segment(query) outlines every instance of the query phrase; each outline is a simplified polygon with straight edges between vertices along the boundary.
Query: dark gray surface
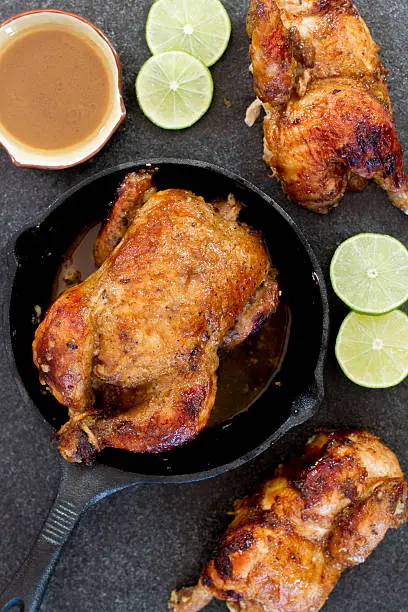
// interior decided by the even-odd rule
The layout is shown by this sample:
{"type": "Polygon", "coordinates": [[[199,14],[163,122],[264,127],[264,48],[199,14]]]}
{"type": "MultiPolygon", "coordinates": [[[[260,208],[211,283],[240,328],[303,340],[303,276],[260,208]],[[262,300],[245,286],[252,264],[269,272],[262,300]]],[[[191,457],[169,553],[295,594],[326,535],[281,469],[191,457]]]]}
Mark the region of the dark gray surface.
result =
{"type": "MultiPolygon", "coordinates": [[[[220,532],[228,522],[233,500],[251,490],[262,477],[272,472],[278,461],[306,439],[316,425],[356,427],[364,425],[382,437],[400,457],[403,469],[408,473],[408,382],[388,391],[364,390],[347,381],[336,364],[331,345],[326,371],[326,399],[317,418],[249,465],[211,481],[191,485],[153,486],[132,489],[102,501],[87,513],[66,549],[43,602],[42,612],[105,611],[164,612],[171,589],[195,581],[220,532]]],[[[133,85],[138,69],[149,54],[144,41],[144,26],[150,0],[74,0],[56,5],[88,17],[104,30],[118,50],[124,67],[124,96],[129,117],[101,153],[83,166],[65,171],[47,172],[14,168],[4,151],[0,151],[0,245],[4,245],[12,234],[44,210],[53,199],[82,178],[107,167],[139,157],[177,156],[208,160],[236,171],[271,194],[303,227],[327,274],[331,254],[340,241],[359,231],[381,231],[408,242],[408,219],[389,204],[384,193],[372,184],[362,195],[347,195],[339,209],[327,217],[319,217],[295,207],[286,200],[261,160],[261,124],[249,130],[243,123],[244,110],[252,98],[244,23],[246,0],[227,0],[225,4],[233,23],[232,41],[224,58],[212,69],[215,82],[215,99],[209,113],[195,127],[180,133],[165,132],[153,126],[142,116],[135,99],[133,85]],[[233,102],[229,109],[222,104],[225,96],[233,102]]],[[[38,423],[38,417],[22,401],[2,353],[0,367],[0,584],[4,585],[18,567],[45,518],[58,486],[59,458],[38,423]]],[[[400,612],[408,610],[408,528],[392,531],[365,564],[346,572],[326,605],[327,611],[375,611],[400,612]]],[[[390,73],[389,82],[402,144],[408,149],[408,113],[406,99],[408,88],[408,10],[403,0],[360,0],[359,7],[381,48],[383,60],[390,73]]],[[[34,1],[0,0],[0,21],[17,12],[38,6],[34,1]]],[[[346,311],[330,291],[333,338],[346,311]]],[[[216,601],[207,610],[224,610],[224,604],[216,601]]],[[[48,0],[42,6],[57,6],[48,0]]]]}

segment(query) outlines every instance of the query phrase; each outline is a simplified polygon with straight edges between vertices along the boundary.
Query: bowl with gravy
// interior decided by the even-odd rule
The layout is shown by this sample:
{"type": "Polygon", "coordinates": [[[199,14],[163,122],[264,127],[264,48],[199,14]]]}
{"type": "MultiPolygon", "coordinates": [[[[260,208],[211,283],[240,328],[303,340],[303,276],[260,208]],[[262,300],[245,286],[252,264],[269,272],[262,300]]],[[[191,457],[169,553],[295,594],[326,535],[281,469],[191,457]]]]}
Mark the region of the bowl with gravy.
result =
{"type": "Polygon", "coordinates": [[[126,112],[122,96],[121,67],[118,55],[106,36],[90,22],[76,14],[54,9],[40,9],[15,15],[0,25],[0,144],[5,148],[14,164],[20,166],[47,169],[61,169],[77,165],[89,159],[103,147],[125,118],[126,112]]]}

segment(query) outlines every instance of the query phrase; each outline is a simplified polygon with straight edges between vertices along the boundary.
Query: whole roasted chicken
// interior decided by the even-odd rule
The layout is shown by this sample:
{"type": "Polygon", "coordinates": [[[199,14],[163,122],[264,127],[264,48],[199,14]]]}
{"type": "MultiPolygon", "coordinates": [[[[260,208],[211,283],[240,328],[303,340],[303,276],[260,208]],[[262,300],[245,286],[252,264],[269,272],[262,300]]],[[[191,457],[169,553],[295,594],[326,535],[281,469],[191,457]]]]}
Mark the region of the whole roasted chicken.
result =
{"type": "Polygon", "coordinates": [[[386,190],[392,203],[408,214],[408,181],[403,169],[402,152],[392,115],[392,108],[385,79],[386,73],[378,55],[378,47],[373,41],[367,27],[351,0],[251,0],[247,20],[247,28],[251,41],[250,50],[255,91],[257,99],[247,111],[247,124],[253,124],[262,105],[267,113],[264,122],[264,158],[291,200],[317,213],[326,213],[339,203],[346,190],[363,190],[368,179],[373,179],[386,190]]]}
{"type": "Polygon", "coordinates": [[[36,332],[33,347],[34,361],[39,370],[41,382],[47,386],[60,403],[68,407],[70,419],[59,432],[61,454],[71,462],[87,461],[103,447],[114,447],[137,452],[155,452],[167,451],[194,438],[206,424],[214,404],[217,387],[218,348],[232,348],[241,342],[276,309],[279,291],[261,235],[236,220],[240,206],[232,195],[211,205],[189,191],[174,189],[156,192],[151,171],[130,174],[125,178],[108,220],[100,232],[95,245],[95,259],[100,268],[82,283],[67,290],[51,305],[36,332]]]}
{"type": "Polygon", "coordinates": [[[194,612],[204,607],[215,597],[226,600],[230,612],[316,612],[321,609],[344,569],[363,562],[381,541],[390,527],[398,527],[407,517],[407,485],[396,457],[379,439],[366,431],[319,431],[307,444],[303,456],[285,466],[279,466],[273,479],[264,483],[256,494],[235,504],[235,518],[222,538],[213,557],[204,569],[197,586],[172,593],[168,608],[174,612],[194,612]]]}

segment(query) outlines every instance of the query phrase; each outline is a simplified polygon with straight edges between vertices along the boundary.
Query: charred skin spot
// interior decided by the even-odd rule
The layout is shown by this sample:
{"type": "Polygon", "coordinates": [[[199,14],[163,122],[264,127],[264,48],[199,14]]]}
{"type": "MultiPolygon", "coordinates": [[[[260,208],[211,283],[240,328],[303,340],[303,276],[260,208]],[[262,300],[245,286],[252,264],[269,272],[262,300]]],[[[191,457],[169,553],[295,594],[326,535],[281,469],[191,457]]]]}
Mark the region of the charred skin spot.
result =
{"type": "Polygon", "coordinates": [[[131,282],[131,279],[129,278],[125,278],[127,279],[120,279],[119,282],[121,284],[127,284],[131,282]]]}
{"type": "Polygon", "coordinates": [[[341,484],[341,489],[344,495],[351,501],[355,501],[358,497],[358,491],[356,485],[351,478],[346,478],[345,482],[341,484]]]}
{"type": "Polygon", "coordinates": [[[218,574],[223,578],[232,578],[233,574],[232,569],[232,564],[230,559],[228,553],[223,550],[220,550],[214,559],[214,566],[218,574]]]}
{"type": "Polygon", "coordinates": [[[181,397],[181,401],[182,409],[187,413],[190,418],[196,418],[199,414],[202,406],[207,394],[206,389],[203,385],[197,385],[193,387],[182,392],[181,397]]]}
{"type": "Polygon", "coordinates": [[[91,445],[86,434],[81,430],[80,435],[79,433],[78,439],[77,450],[78,458],[80,458],[82,462],[86,464],[90,464],[94,462],[97,453],[95,448],[91,445]]]}
{"type": "Polygon", "coordinates": [[[227,590],[225,593],[225,595],[229,598],[227,599],[232,599],[236,601],[241,601],[243,598],[244,597],[240,594],[232,590],[227,590]]]}
{"type": "Polygon", "coordinates": [[[254,318],[252,327],[251,332],[251,334],[253,334],[260,330],[260,329],[264,323],[268,318],[270,313],[269,311],[265,312],[259,312],[255,318],[254,318]]]}
{"type": "Polygon", "coordinates": [[[263,522],[264,525],[271,529],[276,529],[280,526],[281,522],[277,516],[275,512],[274,512],[269,511],[264,513],[263,522]]]}
{"type": "Polygon", "coordinates": [[[189,369],[192,371],[197,371],[198,368],[201,349],[199,346],[196,346],[191,352],[189,356],[188,361],[189,369]]]}
{"type": "Polygon", "coordinates": [[[249,549],[253,545],[254,541],[253,534],[249,531],[242,531],[230,542],[228,544],[228,548],[230,552],[243,552],[249,549]]]}
{"type": "Polygon", "coordinates": [[[356,141],[362,151],[367,151],[378,148],[380,144],[382,128],[381,127],[364,123],[359,123],[356,128],[356,141]]]}
{"type": "MultiPolygon", "coordinates": [[[[338,478],[338,474],[344,470],[346,463],[351,470],[355,467],[355,459],[351,456],[338,457],[324,456],[311,466],[302,470],[297,478],[293,480],[293,484],[302,494],[307,501],[312,503],[330,490],[339,486],[338,478]]],[[[355,495],[346,481],[344,494],[355,495]]]]}
{"type": "Polygon", "coordinates": [[[386,155],[383,161],[384,173],[384,178],[388,177],[389,176],[395,172],[396,168],[396,159],[395,155],[391,152],[386,155]]]}
{"type": "Polygon", "coordinates": [[[367,159],[365,163],[366,169],[370,172],[375,172],[381,169],[382,163],[381,165],[381,160],[377,157],[373,156],[373,157],[367,159]]]}
{"type": "Polygon", "coordinates": [[[384,179],[395,173],[397,161],[395,154],[389,151],[390,139],[389,131],[382,126],[372,125],[365,123],[360,123],[356,126],[355,135],[355,141],[348,143],[341,148],[339,153],[349,167],[363,170],[370,175],[381,173],[384,179]]]}
{"type": "Polygon", "coordinates": [[[256,5],[255,9],[256,15],[260,20],[264,20],[268,18],[268,12],[265,5],[265,2],[258,0],[256,3],[256,5]]]}
{"type": "Polygon", "coordinates": [[[279,101],[286,98],[285,97],[289,95],[292,88],[292,80],[289,78],[282,77],[280,82],[280,86],[268,85],[270,86],[266,87],[262,95],[268,99],[275,99],[279,101]]]}
{"type": "Polygon", "coordinates": [[[59,442],[60,450],[68,453],[71,458],[70,460],[74,462],[81,462],[87,464],[92,464],[95,459],[97,452],[95,448],[90,444],[87,434],[77,425],[67,431],[65,430],[55,433],[53,437],[53,442],[59,442]]]}
{"type": "Polygon", "coordinates": [[[211,580],[206,573],[202,576],[201,581],[204,587],[210,587],[212,586],[212,582],[211,580]]]}
{"type": "Polygon", "coordinates": [[[73,342],[67,342],[66,345],[70,350],[76,350],[78,349],[78,345],[73,342]]]}
{"type": "Polygon", "coordinates": [[[249,531],[245,530],[237,533],[229,540],[224,539],[220,545],[214,559],[214,566],[220,576],[226,578],[232,578],[233,574],[232,567],[232,563],[230,557],[231,554],[237,552],[243,552],[251,548],[254,542],[253,534],[249,531]]]}
{"type": "Polygon", "coordinates": [[[135,428],[132,422],[127,420],[124,421],[117,425],[117,432],[122,435],[134,435],[135,433],[135,428]]]}

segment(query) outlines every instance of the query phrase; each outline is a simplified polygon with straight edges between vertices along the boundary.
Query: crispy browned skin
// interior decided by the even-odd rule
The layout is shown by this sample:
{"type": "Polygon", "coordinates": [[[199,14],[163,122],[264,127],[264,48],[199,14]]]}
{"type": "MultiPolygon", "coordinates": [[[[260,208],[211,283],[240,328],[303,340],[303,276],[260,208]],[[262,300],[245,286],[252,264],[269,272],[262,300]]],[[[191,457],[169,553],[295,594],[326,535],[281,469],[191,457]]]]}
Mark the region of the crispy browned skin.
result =
{"type": "Polygon", "coordinates": [[[172,593],[168,607],[174,612],[194,612],[201,609],[214,597],[226,600],[230,611],[267,612],[315,612],[321,609],[345,568],[364,562],[383,538],[389,527],[398,527],[407,517],[407,485],[395,455],[373,435],[365,431],[320,431],[308,442],[303,457],[278,468],[273,479],[264,483],[256,494],[237,503],[235,509],[235,518],[220,542],[215,554],[204,570],[197,586],[172,593]]]}
{"type": "Polygon", "coordinates": [[[407,180],[403,169],[401,146],[397,137],[394,123],[389,113],[365,86],[349,78],[335,78],[312,82],[303,98],[290,100],[277,121],[271,116],[264,119],[265,145],[265,158],[280,178],[283,189],[292,200],[316,212],[327,213],[343,195],[349,182],[350,172],[367,179],[374,179],[387,191],[392,201],[397,205],[408,209],[407,180]]]}
{"type": "MultiPolygon", "coordinates": [[[[374,42],[367,27],[351,0],[251,0],[248,15],[248,31],[251,38],[251,53],[255,92],[263,104],[266,114],[264,123],[265,141],[265,160],[279,179],[286,194],[297,203],[319,213],[327,213],[341,200],[346,189],[363,190],[367,179],[373,179],[387,191],[392,202],[404,212],[408,212],[408,181],[403,169],[402,153],[395,126],[385,78],[385,70],[378,55],[378,47],[374,42]],[[295,64],[293,81],[283,97],[281,82],[289,83],[288,76],[289,56],[295,64]]],[[[246,118],[252,123],[258,111],[258,106],[252,106],[246,118]]]]}
{"type": "Polygon", "coordinates": [[[247,304],[242,312],[235,325],[225,336],[222,343],[222,348],[230,350],[234,348],[244,341],[247,337],[258,330],[270,315],[271,312],[275,312],[278,304],[279,294],[277,281],[275,280],[276,272],[271,270],[270,274],[263,284],[257,290],[252,298],[247,304]]]}
{"type": "Polygon", "coordinates": [[[293,57],[289,33],[284,29],[279,10],[275,2],[263,1],[251,1],[247,19],[247,32],[251,39],[250,52],[252,63],[252,69],[254,77],[254,87],[257,97],[263,102],[267,102],[272,99],[279,103],[285,102],[288,100],[295,82],[295,73],[296,63],[293,57]]]}
{"type": "Polygon", "coordinates": [[[106,259],[124,236],[135,215],[138,208],[152,195],[156,192],[153,182],[154,171],[145,171],[141,171],[128,173],[119,187],[115,204],[111,209],[106,223],[103,225],[94,245],[94,258],[97,266],[101,266],[106,259]]]}
{"type": "MultiPolygon", "coordinates": [[[[39,370],[42,383],[47,385],[58,400],[69,408],[70,420],[60,431],[60,451],[66,459],[77,462],[88,459],[94,451],[109,446],[139,452],[162,452],[191,440],[207,423],[216,395],[218,359],[217,351],[227,333],[238,323],[240,315],[269,276],[270,262],[261,237],[249,228],[230,219],[225,208],[223,217],[201,198],[187,191],[172,189],[157,193],[138,209],[131,225],[122,240],[97,271],[81,284],[64,292],[49,309],[44,320],[37,329],[33,346],[34,361],[39,370]]],[[[274,283],[275,296],[270,299],[269,314],[276,308],[278,289],[274,283]]],[[[260,299],[259,308],[262,317],[266,315],[264,300],[260,299]]]]}

